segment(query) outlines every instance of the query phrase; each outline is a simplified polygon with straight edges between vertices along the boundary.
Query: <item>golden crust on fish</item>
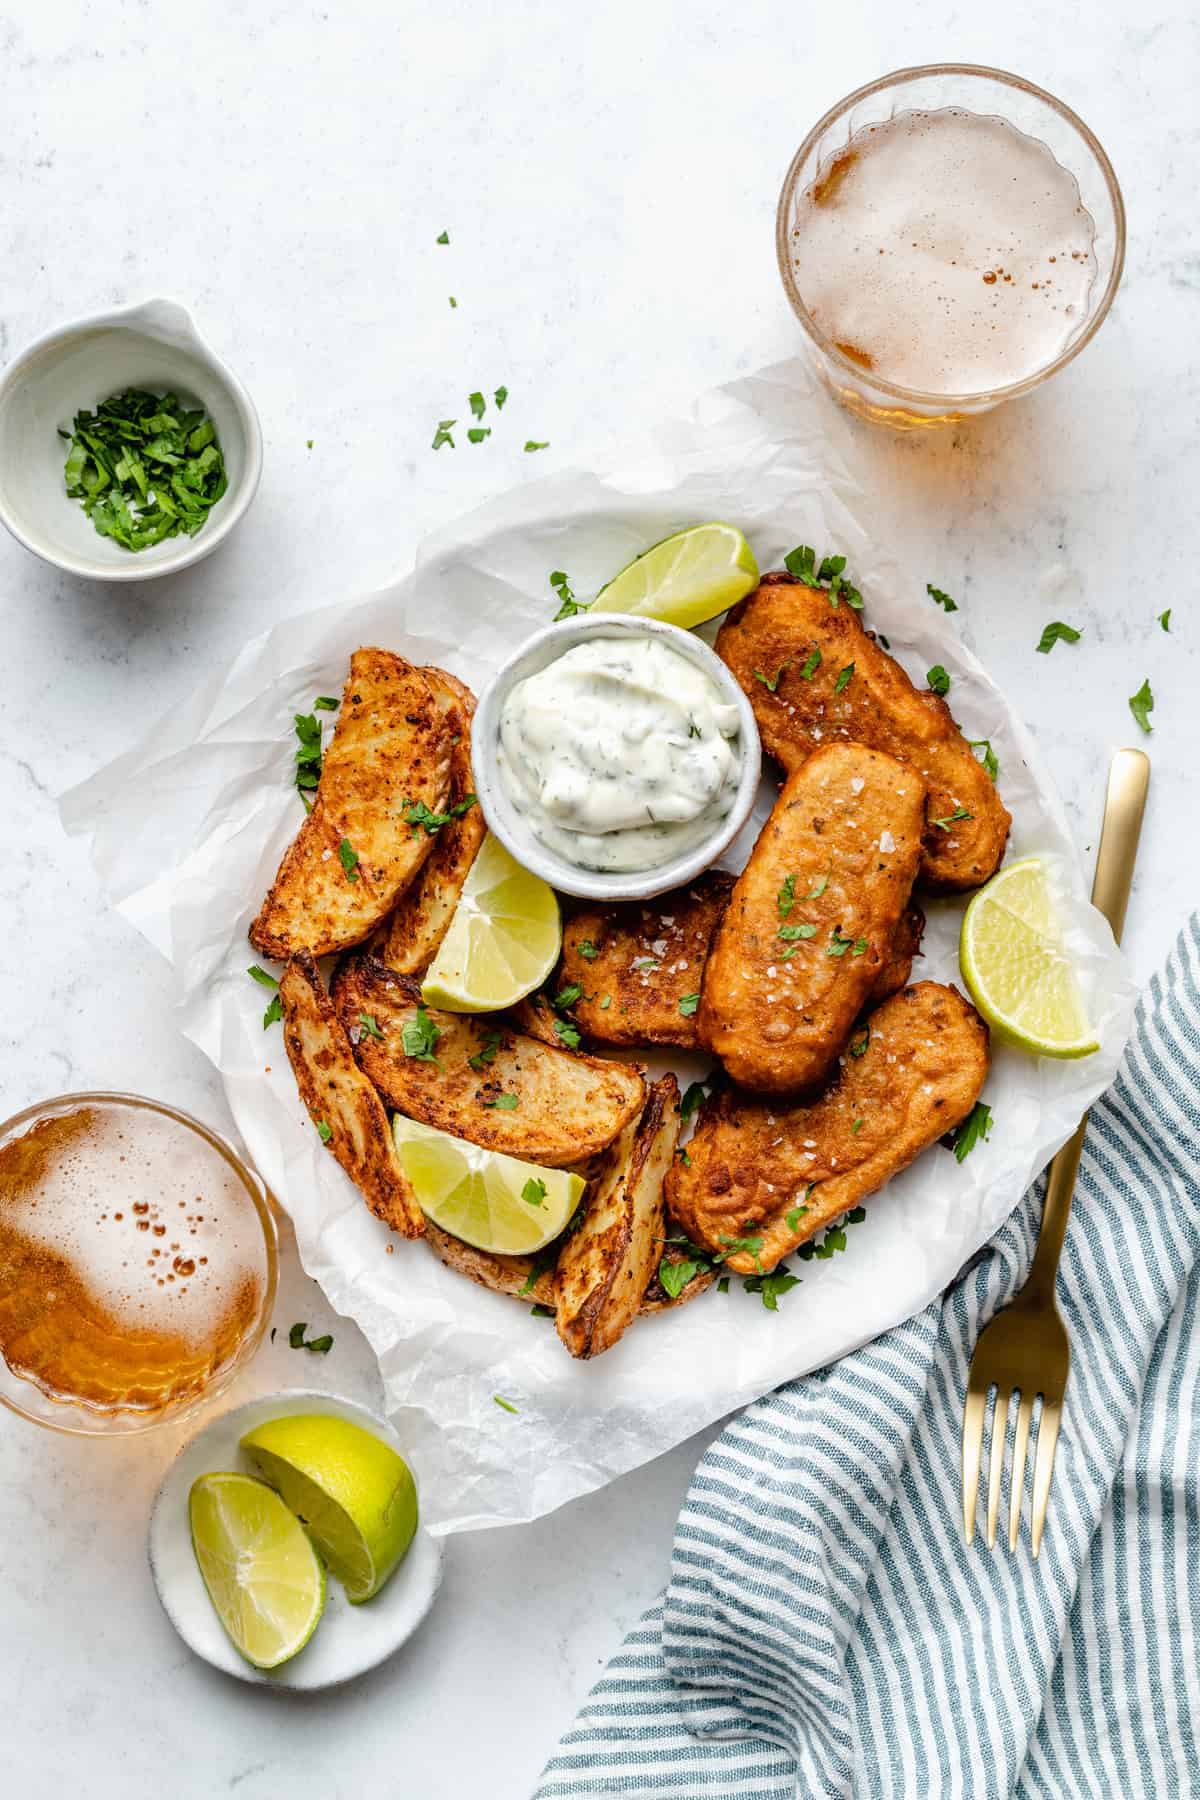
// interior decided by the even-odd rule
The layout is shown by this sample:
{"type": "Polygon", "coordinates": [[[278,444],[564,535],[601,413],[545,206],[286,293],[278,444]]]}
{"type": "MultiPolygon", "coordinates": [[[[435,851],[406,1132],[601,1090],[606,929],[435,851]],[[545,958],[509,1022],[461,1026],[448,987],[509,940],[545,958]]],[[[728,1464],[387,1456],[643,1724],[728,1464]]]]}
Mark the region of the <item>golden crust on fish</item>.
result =
{"type": "Polygon", "coordinates": [[[282,961],[304,949],[314,956],[343,950],[365,940],[395,904],[433,849],[433,839],[404,819],[405,807],[420,801],[436,812],[445,801],[450,777],[451,730],[423,675],[399,656],[378,648],[360,648],[353,653],[333,736],[326,750],[314,804],[282,861],[271,888],[248,936],[262,954],[282,961]],[[357,860],[348,870],[341,859],[352,851],[357,860]]]}
{"type": "MultiPolygon", "coordinates": [[[[667,1178],[668,1206],[692,1239],[721,1253],[731,1238],[761,1237],[758,1259],[765,1270],[867,1197],[968,1115],[978,1098],[989,1069],[988,1030],[971,1005],[952,987],[923,981],[903,990],[870,1014],[830,1086],[818,1098],[800,1105],[780,1105],[724,1089],[706,1103],[688,1147],[688,1163],[676,1162],[667,1178]]],[[[755,1272],[754,1256],[740,1251],[726,1258],[728,1267],[744,1274],[755,1272]]]]}
{"type": "Polygon", "coordinates": [[[286,968],[279,986],[285,1048],[304,1104],[335,1158],[359,1189],[372,1213],[402,1235],[412,1238],[422,1236],[426,1223],[397,1155],[386,1112],[376,1090],[357,1065],[349,1038],[324,988],[312,958],[302,951],[286,968]]]}
{"type": "Polygon", "coordinates": [[[920,883],[935,892],[963,891],[982,885],[995,871],[1003,856],[1011,820],[990,777],[976,759],[944,700],[930,691],[919,691],[899,664],[866,633],[855,611],[843,603],[834,608],[826,591],[801,585],[785,574],[769,574],[754,593],[729,613],[715,645],[751,701],[765,748],[791,773],[822,744],[849,739],[910,762],[927,783],[928,797],[920,883]],[[804,678],[815,650],[820,652],[820,665],[804,678]],[[849,666],[854,670],[839,694],[836,684],[849,666]]]}
{"type": "Polygon", "coordinates": [[[901,916],[890,946],[878,971],[869,996],[869,1004],[878,1004],[907,985],[911,977],[913,961],[919,953],[926,922],[924,912],[916,905],[910,902],[901,916]]]}
{"type": "Polygon", "coordinates": [[[442,942],[487,829],[482,812],[474,797],[471,757],[471,721],[476,703],[470,689],[447,672],[432,666],[421,670],[450,731],[450,778],[443,813],[465,806],[467,810],[438,828],[426,861],[382,927],[373,947],[380,959],[399,973],[421,974],[428,966],[442,942]]]}
{"type": "Polygon", "coordinates": [[[564,925],[562,958],[558,979],[560,988],[577,984],[585,991],[570,1011],[587,1037],[606,1044],[628,1046],[651,1044],[698,1048],[694,996],[699,993],[704,965],[714,933],[734,885],[734,875],[712,869],[687,886],[644,902],[578,910],[564,925]]]}
{"type": "Polygon", "coordinates": [[[891,955],[920,857],[925,803],[925,784],[910,766],[858,744],[836,743],[817,750],[787,779],[723,913],[705,969],[697,1021],[700,1043],[719,1057],[733,1081],[759,1092],[788,1092],[825,1081],[891,955]]]}
{"type": "Polygon", "coordinates": [[[610,1149],[605,1165],[586,1191],[577,1223],[563,1242],[555,1270],[556,1324],[560,1339],[573,1356],[586,1359],[611,1348],[635,1318],[661,1259],[664,1234],[664,1181],[673,1159],[680,1126],[677,1081],[669,1073],[651,1087],[644,1111],[636,1124],[629,1124],[610,1149]]]}
{"type": "Polygon", "coordinates": [[[419,984],[367,955],[348,959],[335,978],[332,997],[354,1045],[357,1062],[392,1109],[492,1150],[557,1167],[571,1166],[605,1148],[643,1108],[646,1087],[639,1068],[560,1050],[515,1031],[509,1022],[497,1015],[465,1015],[423,1008],[419,984]],[[419,1048],[420,1010],[435,1036],[428,1056],[405,1051],[405,1027],[414,1050],[419,1048]]]}

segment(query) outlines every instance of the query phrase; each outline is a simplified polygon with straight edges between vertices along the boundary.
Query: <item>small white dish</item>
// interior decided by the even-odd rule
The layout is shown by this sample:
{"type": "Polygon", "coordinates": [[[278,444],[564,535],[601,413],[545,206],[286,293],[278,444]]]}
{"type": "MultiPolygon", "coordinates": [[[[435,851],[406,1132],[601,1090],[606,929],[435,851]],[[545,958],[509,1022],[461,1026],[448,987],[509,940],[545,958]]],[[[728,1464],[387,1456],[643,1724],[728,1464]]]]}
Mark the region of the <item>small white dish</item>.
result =
{"type": "Polygon", "coordinates": [[[476,794],[488,825],[517,861],[564,894],[597,901],[627,901],[645,899],[685,884],[714,863],[735,838],[752,812],[761,774],[761,744],[751,704],[723,662],[697,634],[658,620],[618,613],[586,612],[536,632],[492,678],[480,696],[472,728],[472,762],[476,794]],[[540,844],[509,798],[499,774],[497,760],[501,714],[514,685],[545,668],[578,643],[622,636],[656,636],[701,669],[717,686],[724,701],[736,707],[739,717],[739,780],[732,807],[703,842],[686,853],[649,869],[616,874],[583,869],[540,844]]]}
{"type": "Polygon", "coordinates": [[[181,570],[216,550],[243,516],[257,491],[262,465],[262,433],[254,406],[240,381],[201,337],[187,311],[175,301],[157,299],[74,321],[44,334],[21,352],[0,376],[0,520],[18,541],[43,560],[75,576],[110,581],[143,581],[181,570]],[[75,414],[129,387],[177,392],[184,401],[203,406],[213,421],[225,462],[228,487],[195,537],[180,535],[134,553],[97,533],[78,501],[67,496],[63,474],[67,445],[57,428],[70,430],[75,414]]]}
{"type": "Polygon", "coordinates": [[[241,1437],[256,1425],[286,1413],[330,1413],[340,1415],[381,1437],[403,1455],[404,1447],[388,1423],[354,1402],[311,1390],[297,1390],[253,1400],[216,1418],[181,1450],[164,1478],[151,1513],[148,1547],[151,1572],[163,1607],[181,1637],[198,1656],[236,1678],[271,1689],[314,1690],[341,1684],[380,1664],[406,1641],[429,1612],[442,1578],[443,1545],[420,1526],[404,1559],[380,1592],[365,1604],[351,1606],[335,1576],[329,1574],[325,1611],[310,1641],[292,1660],[272,1671],[259,1670],[244,1660],[231,1643],[213,1607],[196,1562],[190,1535],[188,1497],[193,1481],[203,1473],[230,1470],[252,1473],[238,1446],[241,1437]]]}

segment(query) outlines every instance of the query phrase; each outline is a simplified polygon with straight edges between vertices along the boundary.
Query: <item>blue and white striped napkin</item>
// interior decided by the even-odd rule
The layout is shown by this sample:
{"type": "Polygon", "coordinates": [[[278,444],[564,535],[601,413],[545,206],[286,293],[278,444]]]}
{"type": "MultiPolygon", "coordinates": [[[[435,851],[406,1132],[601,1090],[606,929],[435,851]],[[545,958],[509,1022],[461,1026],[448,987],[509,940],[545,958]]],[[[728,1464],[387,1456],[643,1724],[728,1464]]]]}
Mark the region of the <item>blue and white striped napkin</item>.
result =
{"type": "Polygon", "coordinates": [[[1200,921],[1194,916],[1139,1007],[1134,1036],[1114,1087],[1092,1112],[1057,1290],[1074,1356],[1040,1561],[1030,1557],[1027,1521],[1017,1555],[961,1541],[960,1421],[969,1357],[982,1326],[1021,1286],[1031,1261],[1041,1209],[1040,1185],[940,1302],[858,1352],[755,1403],[715,1440],[698,1467],[676,1530],[670,1585],[615,1656],[542,1776],[535,1800],[601,1795],[778,1800],[785,1796],[1086,1800],[1167,1800],[1200,1792],[1200,921]]]}

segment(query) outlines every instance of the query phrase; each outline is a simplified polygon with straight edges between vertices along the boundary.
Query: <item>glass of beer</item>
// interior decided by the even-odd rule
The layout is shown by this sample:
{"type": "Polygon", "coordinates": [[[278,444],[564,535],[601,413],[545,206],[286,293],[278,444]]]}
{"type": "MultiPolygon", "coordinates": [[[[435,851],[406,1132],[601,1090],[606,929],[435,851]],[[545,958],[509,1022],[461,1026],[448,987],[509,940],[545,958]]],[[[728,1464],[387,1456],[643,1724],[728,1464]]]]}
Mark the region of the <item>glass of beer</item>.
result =
{"type": "Polygon", "coordinates": [[[787,296],[838,399],[863,416],[907,430],[952,423],[1031,390],[1072,360],[1093,337],[1109,310],[1122,273],[1125,239],[1124,207],[1115,174],[1094,133],[1064,104],[1019,76],[968,64],[905,69],[860,88],[823,116],[797,152],[784,182],[777,213],[777,256],[787,296]]]}
{"type": "Polygon", "coordinates": [[[27,1419],[73,1433],[126,1434],[182,1418],[223,1390],[258,1347],[273,1306],[277,1276],[277,1232],[267,1192],[225,1141],[193,1118],[161,1103],[121,1093],[67,1095],[28,1108],[0,1127],[0,1400],[27,1419]]]}

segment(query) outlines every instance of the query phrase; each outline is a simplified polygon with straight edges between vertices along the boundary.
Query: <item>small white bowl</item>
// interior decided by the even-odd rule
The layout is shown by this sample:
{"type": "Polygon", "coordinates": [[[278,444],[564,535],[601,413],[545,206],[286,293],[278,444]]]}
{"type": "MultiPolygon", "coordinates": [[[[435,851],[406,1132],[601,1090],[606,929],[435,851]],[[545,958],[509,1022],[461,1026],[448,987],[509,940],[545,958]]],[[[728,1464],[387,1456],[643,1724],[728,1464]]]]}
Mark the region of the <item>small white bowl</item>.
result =
{"type": "Polygon", "coordinates": [[[0,377],[0,520],[24,546],[45,561],[75,576],[112,581],[144,581],[183,569],[216,549],[243,516],[256,492],[262,468],[262,436],[255,408],[240,381],[202,339],[186,310],[176,302],[158,299],[75,321],[43,335],[20,353],[0,377]],[[213,421],[225,462],[229,487],[195,537],[180,535],[134,553],[97,533],[78,501],[67,496],[62,472],[68,447],[57,428],[70,430],[75,413],[131,386],[158,392],[174,391],[191,404],[203,406],[213,421]]]}
{"type": "Polygon", "coordinates": [[[729,670],[701,638],[674,625],[633,615],[589,611],[535,633],[483,689],[472,726],[472,761],[476,793],[487,823],[517,861],[564,894],[593,900],[616,901],[645,899],[687,883],[712,864],[731,843],[751,813],[758,790],[761,768],[761,745],[751,705],[729,670]],[[584,870],[540,844],[506,794],[497,766],[500,720],[506,700],[516,684],[546,667],[575,645],[590,640],[625,636],[656,636],[707,674],[739,715],[740,773],[733,806],[698,847],[650,869],[624,873],[584,870]]]}

